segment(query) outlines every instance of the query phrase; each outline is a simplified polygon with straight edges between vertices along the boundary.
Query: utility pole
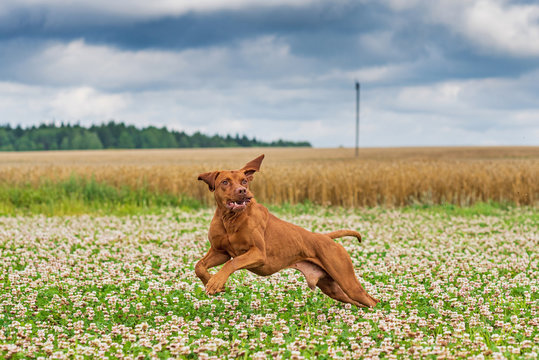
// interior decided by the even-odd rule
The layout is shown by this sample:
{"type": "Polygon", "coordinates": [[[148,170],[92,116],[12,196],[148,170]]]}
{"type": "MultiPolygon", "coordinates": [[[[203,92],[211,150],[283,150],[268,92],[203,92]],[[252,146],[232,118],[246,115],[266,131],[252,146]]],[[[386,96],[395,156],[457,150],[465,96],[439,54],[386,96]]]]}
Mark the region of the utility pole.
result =
{"type": "Polygon", "coordinates": [[[356,81],[355,88],[356,86],[356,133],[355,152],[355,156],[358,157],[359,155],[359,119],[360,99],[360,83],[356,81]]]}

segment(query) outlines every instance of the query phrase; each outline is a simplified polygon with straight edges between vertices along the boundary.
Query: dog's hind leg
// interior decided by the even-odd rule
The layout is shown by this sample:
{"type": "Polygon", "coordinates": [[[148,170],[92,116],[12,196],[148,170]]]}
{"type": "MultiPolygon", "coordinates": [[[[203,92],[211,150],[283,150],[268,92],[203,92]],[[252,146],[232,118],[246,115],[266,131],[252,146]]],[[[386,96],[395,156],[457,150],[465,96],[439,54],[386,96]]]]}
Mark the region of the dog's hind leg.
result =
{"type": "MultiPolygon", "coordinates": [[[[334,281],[336,281],[340,288],[351,300],[368,307],[374,307],[379,301],[368,294],[361,285],[356,277],[351,259],[349,255],[341,244],[336,243],[330,238],[322,235],[317,244],[317,250],[316,252],[317,258],[323,268],[334,281]]],[[[334,285],[332,285],[331,289],[334,289],[334,285]]]]}
{"type": "Polygon", "coordinates": [[[359,307],[364,307],[366,306],[350,298],[341,288],[338,283],[334,280],[328,275],[318,281],[317,285],[323,293],[336,300],[346,303],[350,303],[359,307]]]}
{"type": "Polygon", "coordinates": [[[353,304],[357,306],[364,306],[350,298],[340,287],[327,273],[327,272],[317,265],[308,261],[302,261],[291,266],[291,268],[298,269],[305,277],[308,285],[313,291],[316,285],[323,293],[332,298],[341,302],[353,304]]]}
{"type": "Polygon", "coordinates": [[[321,277],[327,276],[327,273],[319,266],[308,261],[301,261],[290,266],[290,268],[296,269],[300,271],[304,276],[310,289],[312,290],[316,287],[318,282],[321,277]]]}

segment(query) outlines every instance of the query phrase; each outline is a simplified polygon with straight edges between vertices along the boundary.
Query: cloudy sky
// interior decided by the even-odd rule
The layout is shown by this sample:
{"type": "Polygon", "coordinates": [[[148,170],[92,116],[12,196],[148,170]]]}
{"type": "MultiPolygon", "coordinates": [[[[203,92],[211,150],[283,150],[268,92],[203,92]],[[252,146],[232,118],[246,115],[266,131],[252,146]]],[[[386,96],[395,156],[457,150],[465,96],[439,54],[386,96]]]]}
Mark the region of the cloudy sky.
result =
{"type": "Polygon", "coordinates": [[[273,0],[1,0],[0,5],[0,123],[26,126],[61,121],[88,125],[113,119],[141,127],[151,125],[207,134],[244,134],[265,140],[307,140],[320,147],[353,146],[355,119],[355,81],[361,81],[361,146],[461,145],[539,145],[539,5],[533,0],[273,0]]]}

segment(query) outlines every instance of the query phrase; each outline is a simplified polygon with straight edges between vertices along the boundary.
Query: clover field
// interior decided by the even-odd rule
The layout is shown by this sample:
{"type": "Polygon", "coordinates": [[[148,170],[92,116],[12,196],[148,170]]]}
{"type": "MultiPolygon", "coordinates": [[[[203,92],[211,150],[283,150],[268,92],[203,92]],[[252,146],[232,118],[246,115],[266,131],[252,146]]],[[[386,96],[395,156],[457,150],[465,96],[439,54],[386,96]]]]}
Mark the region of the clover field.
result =
{"type": "Polygon", "coordinates": [[[351,238],[338,239],[352,257],[358,277],[368,292],[382,301],[373,309],[364,309],[335,302],[318,291],[311,291],[299,272],[289,269],[265,278],[242,270],[232,275],[224,293],[209,298],[193,270],[196,262],[208,248],[207,231],[212,214],[210,209],[186,211],[164,209],[156,214],[117,216],[86,215],[66,216],[0,216],[0,358],[180,358],[195,359],[250,358],[254,359],[301,358],[337,359],[342,358],[537,358],[539,353],[539,217],[535,208],[519,207],[481,212],[407,208],[392,210],[379,208],[350,210],[312,206],[307,208],[274,208],[280,217],[309,229],[322,232],[345,228],[357,229],[365,236],[362,244],[351,238]]]}

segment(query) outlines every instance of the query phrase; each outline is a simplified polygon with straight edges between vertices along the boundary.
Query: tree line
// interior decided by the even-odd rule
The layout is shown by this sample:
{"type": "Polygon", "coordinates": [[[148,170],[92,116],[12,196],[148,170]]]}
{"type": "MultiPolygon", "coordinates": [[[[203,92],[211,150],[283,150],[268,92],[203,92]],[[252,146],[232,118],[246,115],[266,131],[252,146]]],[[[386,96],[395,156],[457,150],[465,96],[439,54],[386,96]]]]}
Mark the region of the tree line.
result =
{"type": "Polygon", "coordinates": [[[132,125],[110,121],[109,123],[84,127],[80,125],[62,124],[58,126],[53,124],[43,124],[26,128],[20,126],[0,125],[0,151],[66,150],[99,149],[193,148],[214,147],[275,147],[312,146],[309,142],[303,141],[297,142],[281,140],[266,142],[236,134],[235,136],[206,135],[199,132],[189,135],[182,131],[172,131],[164,127],[160,128],[150,126],[140,129],[132,125]]]}

